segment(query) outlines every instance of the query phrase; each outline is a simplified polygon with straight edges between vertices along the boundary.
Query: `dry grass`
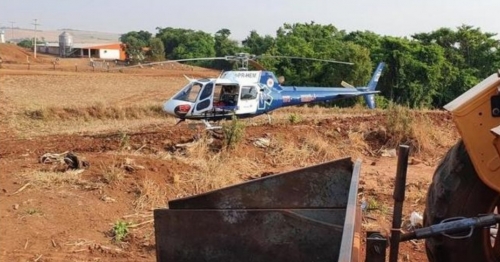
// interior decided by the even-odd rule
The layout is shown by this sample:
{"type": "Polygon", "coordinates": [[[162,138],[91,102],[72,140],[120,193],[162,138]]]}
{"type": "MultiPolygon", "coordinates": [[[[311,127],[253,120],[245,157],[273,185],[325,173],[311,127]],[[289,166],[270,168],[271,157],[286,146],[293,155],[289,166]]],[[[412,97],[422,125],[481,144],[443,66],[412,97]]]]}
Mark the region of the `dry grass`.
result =
{"type": "Polygon", "coordinates": [[[65,172],[44,171],[40,171],[35,171],[29,172],[20,175],[26,181],[35,186],[48,187],[59,186],[65,184],[79,184],[82,180],[80,175],[83,170],[69,170],[65,172]]]}
{"type": "Polygon", "coordinates": [[[244,157],[239,157],[232,154],[233,150],[225,149],[218,151],[213,150],[211,144],[214,140],[207,136],[203,136],[195,143],[190,147],[187,148],[183,155],[175,155],[173,158],[186,164],[192,167],[192,171],[188,171],[175,175],[168,187],[168,196],[183,197],[205,192],[240,182],[262,171],[265,166],[257,165],[257,161],[244,157]]]}
{"type": "MultiPolygon", "coordinates": [[[[290,123],[294,124],[303,122],[304,121],[318,121],[332,118],[333,116],[338,117],[367,116],[382,111],[378,109],[373,110],[362,107],[344,108],[333,107],[329,108],[322,107],[318,105],[303,105],[305,106],[284,107],[271,112],[271,122],[274,124],[286,124],[290,123]]],[[[268,122],[267,116],[261,116],[248,122],[254,123],[256,122],[260,124],[268,122]]]]}
{"type": "Polygon", "coordinates": [[[81,173],[85,170],[79,169],[81,170],[70,170],[63,172],[49,171],[45,171],[35,170],[19,174],[19,177],[23,180],[26,187],[31,187],[48,189],[65,186],[69,185],[77,188],[89,190],[93,190],[101,188],[102,184],[86,180],[81,177],[81,173]]]}
{"type": "Polygon", "coordinates": [[[348,134],[348,138],[350,146],[349,150],[354,154],[358,154],[357,158],[358,156],[359,158],[359,154],[373,155],[374,153],[372,149],[370,147],[366,142],[365,137],[365,133],[360,131],[349,131],[348,134]]]}
{"type": "Polygon", "coordinates": [[[1,89],[5,96],[13,103],[15,107],[20,109],[35,110],[42,108],[49,108],[53,107],[60,108],[70,108],[76,105],[79,107],[89,107],[98,104],[135,106],[157,102],[160,103],[167,99],[177,92],[187,81],[177,77],[161,77],[137,76],[113,74],[74,74],[72,75],[10,75],[4,76],[2,87],[1,89]]]}
{"type": "Polygon", "coordinates": [[[161,207],[165,207],[167,199],[166,197],[166,193],[158,183],[148,178],[144,178],[141,182],[137,187],[137,197],[133,204],[135,208],[139,210],[150,209],[161,207]]]}
{"type": "Polygon", "coordinates": [[[124,179],[125,175],[125,172],[121,164],[119,164],[114,161],[113,162],[110,166],[106,164],[101,162],[99,166],[99,172],[102,177],[104,183],[111,184],[117,183],[124,179]]]}
{"type": "Polygon", "coordinates": [[[24,116],[32,120],[49,121],[68,121],[68,120],[88,122],[92,120],[114,120],[137,119],[148,117],[156,117],[161,118],[166,116],[162,109],[161,104],[155,104],[140,106],[106,106],[103,104],[97,104],[87,107],[78,107],[74,106],[70,107],[54,107],[42,108],[31,110],[28,109],[23,112],[24,116]]]}
{"type": "Polygon", "coordinates": [[[278,135],[278,136],[271,138],[271,145],[267,152],[269,156],[269,161],[273,167],[286,166],[305,166],[309,161],[310,154],[311,152],[307,145],[298,145],[292,142],[284,136],[278,135]]]}
{"type": "Polygon", "coordinates": [[[390,105],[386,113],[386,119],[385,128],[383,131],[385,136],[389,138],[386,144],[387,147],[395,148],[401,144],[405,144],[410,145],[413,154],[421,154],[423,153],[432,155],[436,148],[447,147],[455,141],[450,134],[450,130],[440,130],[427,115],[419,111],[411,110],[409,108],[397,105],[390,105]]]}
{"type": "Polygon", "coordinates": [[[174,118],[163,118],[147,117],[139,119],[107,120],[99,120],[99,119],[87,122],[78,120],[62,121],[33,121],[23,117],[18,119],[14,117],[9,119],[10,127],[17,132],[17,135],[22,138],[44,135],[71,134],[96,134],[113,131],[129,132],[133,132],[141,127],[148,126],[175,125],[176,121],[174,118]]]}

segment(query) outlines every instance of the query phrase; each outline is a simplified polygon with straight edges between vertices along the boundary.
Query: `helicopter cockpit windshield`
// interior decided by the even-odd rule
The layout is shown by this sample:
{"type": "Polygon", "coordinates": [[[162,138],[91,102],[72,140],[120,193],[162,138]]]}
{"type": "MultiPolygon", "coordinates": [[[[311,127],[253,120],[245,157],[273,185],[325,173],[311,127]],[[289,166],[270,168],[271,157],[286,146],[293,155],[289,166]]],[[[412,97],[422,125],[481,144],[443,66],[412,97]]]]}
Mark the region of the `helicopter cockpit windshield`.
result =
{"type": "Polygon", "coordinates": [[[195,82],[191,82],[182,89],[177,95],[173,97],[173,99],[183,101],[195,103],[198,96],[198,95],[203,86],[203,83],[195,82]]]}
{"type": "Polygon", "coordinates": [[[195,115],[209,110],[213,107],[214,82],[209,79],[201,79],[196,81],[191,82],[187,85],[178,93],[170,100],[172,102],[165,104],[165,111],[172,112],[177,115],[182,115],[191,114],[195,115]]]}

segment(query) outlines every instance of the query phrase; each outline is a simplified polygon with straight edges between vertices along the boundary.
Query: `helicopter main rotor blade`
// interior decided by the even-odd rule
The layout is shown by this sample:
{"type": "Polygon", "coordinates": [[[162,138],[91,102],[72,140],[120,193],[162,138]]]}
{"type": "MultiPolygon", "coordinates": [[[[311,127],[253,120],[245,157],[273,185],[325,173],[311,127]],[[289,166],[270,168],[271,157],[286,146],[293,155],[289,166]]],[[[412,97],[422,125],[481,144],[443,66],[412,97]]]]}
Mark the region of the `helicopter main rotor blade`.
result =
{"type": "Polygon", "coordinates": [[[334,60],[322,59],[314,58],[300,57],[290,56],[272,55],[262,55],[258,57],[267,58],[281,58],[294,59],[298,59],[316,61],[326,62],[342,64],[352,65],[355,63],[349,62],[340,61],[334,60]]]}
{"type": "Polygon", "coordinates": [[[193,58],[181,59],[162,61],[158,62],[154,62],[143,64],[139,64],[131,66],[127,66],[111,68],[110,70],[116,70],[132,68],[148,66],[154,65],[158,65],[171,63],[178,62],[194,61],[219,60],[227,60],[227,58],[225,57],[208,57],[204,58],[193,58]]]}

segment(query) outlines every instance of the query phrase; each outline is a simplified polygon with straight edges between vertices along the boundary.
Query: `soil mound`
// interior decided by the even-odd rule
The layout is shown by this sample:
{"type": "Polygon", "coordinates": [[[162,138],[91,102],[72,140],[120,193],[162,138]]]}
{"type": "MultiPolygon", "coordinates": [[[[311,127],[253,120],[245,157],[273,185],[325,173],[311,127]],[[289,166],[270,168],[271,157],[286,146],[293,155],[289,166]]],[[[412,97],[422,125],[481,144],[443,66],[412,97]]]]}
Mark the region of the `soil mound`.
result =
{"type": "Polygon", "coordinates": [[[55,58],[51,56],[37,53],[37,59],[34,58],[34,54],[31,50],[18,46],[14,44],[0,43],[0,57],[2,58],[2,62],[8,64],[27,64],[27,62],[40,64],[51,63],[55,58]]]}

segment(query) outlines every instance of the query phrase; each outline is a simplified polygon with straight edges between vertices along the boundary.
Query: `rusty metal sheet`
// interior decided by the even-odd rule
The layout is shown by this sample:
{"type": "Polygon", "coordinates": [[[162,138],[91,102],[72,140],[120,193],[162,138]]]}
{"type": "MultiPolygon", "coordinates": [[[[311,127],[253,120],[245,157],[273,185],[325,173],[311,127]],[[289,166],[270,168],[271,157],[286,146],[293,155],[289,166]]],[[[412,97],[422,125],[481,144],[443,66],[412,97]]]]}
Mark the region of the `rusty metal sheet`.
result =
{"type": "Polygon", "coordinates": [[[258,179],[221,189],[191,197],[170,201],[168,204],[170,209],[228,209],[226,208],[251,209],[286,208],[345,208],[347,204],[353,167],[350,157],[334,161],[291,171],[258,179]]]}
{"type": "Polygon", "coordinates": [[[157,261],[336,261],[339,256],[339,248],[342,236],[345,211],[336,209],[326,210],[246,210],[175,210],[161,209],[154,212],[154,221],[162,221],[162,225],[155,222],[155,231],[157,238],[157,261]]]}
{"type": "Polygon", "coordinates": [[[169,209],[155,209],[154,216],[157,257],[157,261],[345,261],[356,257],[356,251],[353,247],[355,230],[360,226],[355,224],[359,219],[356,210],[360,165],[359,160],[354,165],[350,158],[345,158],[244,183],[192,197],[169,202],[169,209]]]}

